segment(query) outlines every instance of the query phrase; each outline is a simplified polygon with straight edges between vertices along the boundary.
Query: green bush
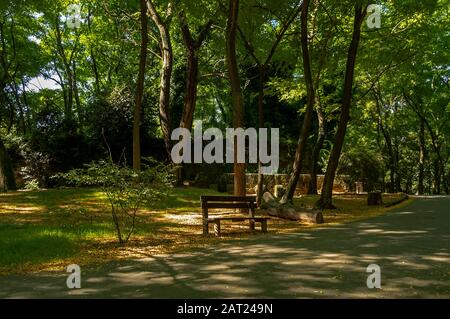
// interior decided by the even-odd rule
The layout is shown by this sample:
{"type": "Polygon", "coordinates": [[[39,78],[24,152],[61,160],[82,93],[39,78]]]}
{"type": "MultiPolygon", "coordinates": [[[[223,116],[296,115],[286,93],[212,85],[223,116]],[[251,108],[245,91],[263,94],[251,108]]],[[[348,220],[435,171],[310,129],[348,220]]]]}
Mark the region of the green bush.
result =
{"type": "Polygon", "coordinates": [[[111,160],[105,161],[101,161],[89,164],[83,169],[75,169],[63,174],[59,174],[57,178],[63,178],[68,182],[78,186],[100,186],[108,199],[110,207],[113,223],[116,230],[119,243],[126,243],[134,231],[136,224],[136,215],[141,207],[154,207],[162,198],[166,196],[174,181],[172,174],[173,170],[171,166],[160,164],[151,159],[146,159],[148,163],[141,172],[136,172],[124,163],[115,164],[111,160]]]}

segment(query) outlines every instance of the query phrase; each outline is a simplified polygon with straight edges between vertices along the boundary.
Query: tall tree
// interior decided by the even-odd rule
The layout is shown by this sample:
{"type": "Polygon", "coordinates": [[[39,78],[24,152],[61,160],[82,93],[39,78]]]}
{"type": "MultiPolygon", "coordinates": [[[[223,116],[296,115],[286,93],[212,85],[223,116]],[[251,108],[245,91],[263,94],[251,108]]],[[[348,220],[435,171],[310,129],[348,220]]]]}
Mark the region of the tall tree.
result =
{"type": "Polygon", "coordinates": [[[147,57],[148,35],[148,26],[145,0],[140,0],[140,15],[141,37],[139,64],[139,68],[135,96],[135,102],[133,124],[133,169],[136,171],[140,171],[141,161],[140,131],[141,123],[142,104],[144,92],[145,70],[147,57]]]}
{"type": "Polygon", "coordinates": [[[426,151],[425,138],[425,125],[424,121],[420,118],[420,126],[418,139],[419,145],[419,165],[418,180],[417,195],[423,195],[424,193],[424,171],[426,151]]]}
{"type": "Polygon", "coordinates": [[[210,31],[214,21],[210,18],[205,24],[200,27],[200,30],[197,35],[193,36],[184,11],[179,11],[178,15],[181,27],[181,32],[185,48],[187,60],[186,83],[184,101],[184,105],[181,118],[180,125],[181,128],[186,128],[190,130],[192,127],[195,108],[197,97],[197,89],[199,78],[199,58],[198,54],[206,38],[210,31]]]}
{"type": "Polygon", "coordinates": [[[167,153],[170,157],[171,142],[170,138],[171,132],[170,100],[170,89],[173,66],[173,53],[170,33],[169,28],[173,12],[173,5],[171,1],[167,4],[165,20],[163,19],[152,0],[146,0],[148,11],[151,18],[155,24],[159,32],[159,41],[162,64],[160,74],[160,85],[159,108],[159,112],[160,124],[167,153]]]}
{"type": "Polygon", "coordinates": [[[348,50],[346,68],[344,82],[344,86],[340,117],[335,137],[333,147],[328,162],[323,184],[322,189],[321,196],[316,205],[322,208],[335,208],[332,204],[332,196],[334,180],[342,149],[348,124],[353,93],[353,84],[357,53],[361,35],[361,26],[367,11],[367,6],[362,6],[358,1],[355,8],[352,39],[348,50]]]}
{"type": "Polygon", "coordinates": [[[302,167],[302,163],[305,156],[305,149],[312,121],[312,115],[316,101],[315,89],[312,77],[311,63],[309,51],[308,36],[308,15],[310,2],[309,0],[305,0],[302,5],[301,20],[301,40],[304,75],[307,93],[307,104],[299,137],[297,144],[292,173],[291,173],[286,192],[283,196],[280,202],[285,203],[292,201],[299,178],[302,167]]]}
{"type": "MultiPolygon", "coordinates": [[[[244,107],[239,72],[236,55],[236,39],[238,20],[239,4],[239,0],[230,0],[229,3],[227,24],[226,33],[226,58],[228,69],[228,73],[231,89],[233,108],[233,125],[235,129],[244,127],[244,107]]],[[[235,135],[234,144],[234,195],[243,196],[246,194],[245,169],[245,163],[238,163],[237,158],[238,153],[237,144],[237,138],[235,135]]]]}
{"type": "MultiPolygon", "coordinates": [[[[258,70],[258,124],[259,128],[264,128],[264,106],[266,79],[270,64],[281,42],[292,24],[299,14],[302,8],[301,3],[290,10],[289,9],[287,17],[284,22],[283,20],[279,21],[282,25],[276,33],[275,40],[271,44],[268,51],[265,54],[263,58],[260,58],[255,51],[255,46],[247,37],[242,29],[238,25],[238,30],[247,51],[254,61],[258,70]]],[[[257,200],[257,205],[260,206],[264,188],[263,190],[264,179],[261,170],[262,162],[258,162],[257,200]]],[[[275,16],[270,18],[270,23],[274,23],[275,16]]],[[[264,32],[264,36],[267,37],[267,36],[264,32]]]]}

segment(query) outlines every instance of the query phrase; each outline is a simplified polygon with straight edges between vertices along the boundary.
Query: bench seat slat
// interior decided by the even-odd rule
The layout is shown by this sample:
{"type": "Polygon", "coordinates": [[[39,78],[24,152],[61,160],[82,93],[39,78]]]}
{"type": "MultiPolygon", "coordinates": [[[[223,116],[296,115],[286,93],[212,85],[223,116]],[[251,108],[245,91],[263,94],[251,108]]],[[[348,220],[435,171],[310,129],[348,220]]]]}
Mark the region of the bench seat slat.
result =
{"type": "Polygon", "coordinates": [[[267,220],[272,219],[269,217],[218,217],[214,218],[208,218],[208,222],[213,222],[223,220],[240,221],[249,220],[253,220],[257,222],[264,221],[262,220],[267,220]]]}
{"type": "Polygon", "coordinates": [[[211,209],[215,209],[222,208],[226,209],[230,208],[254,208],[251,203],[242,203],[244,202],[238,203],[222,203],[210,202],[212,203],[208,203],[204,204],[204,207],[211,209]]]}

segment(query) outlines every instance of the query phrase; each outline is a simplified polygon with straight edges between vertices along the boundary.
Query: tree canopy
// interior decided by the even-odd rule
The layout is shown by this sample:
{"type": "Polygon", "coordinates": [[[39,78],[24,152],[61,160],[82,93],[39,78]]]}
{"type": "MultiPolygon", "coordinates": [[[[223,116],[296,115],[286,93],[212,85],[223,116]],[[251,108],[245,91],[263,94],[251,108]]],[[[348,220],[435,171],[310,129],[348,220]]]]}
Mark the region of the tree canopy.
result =
{"type": "MultiPolygon", "coordinates": [[[[320,205],[331,206],[331,189],[336,174],[349,176],[350,182],[363,181],[369,189],[393,192],[424,193],[448,193],[450,174],[450,27],[449,4],[447,0],[407,1],[376,1],[376,11],[368,10],[369,1],[232,0],[228,1],[148,0],[119,1],[90,0],[10,1],[0,3],[0,183],[2,190],[13,189],[34,181],[45,187],[53,186],[51,176],[111,155],[115,160],[124,157],[138,169],[140,156],[151,156],[163,162],[170,162],[171,131],[180,126],[191,130],[196,120],[202,121],[204,127],[280,127],[280,172],[290,174],[292,184],[297,186],[299,174],[325,174],[320,205]],[[368,23],[372,13],[380,12],[380,27],[374,27],[368,23]]],[[[235,176],[259,170],[257,164],[234,167],[235,176]]],[[[317,192],[317,180],[312,178],[310,192],[317,192]]],[[[234,186],[241,193],[246,193],[242,181],[234,186]]],[[[224,164],[223,172],[232,172],[232,168],[224,164]]],[[[288,189],[285,202],[293,198],[288,189]]]]}

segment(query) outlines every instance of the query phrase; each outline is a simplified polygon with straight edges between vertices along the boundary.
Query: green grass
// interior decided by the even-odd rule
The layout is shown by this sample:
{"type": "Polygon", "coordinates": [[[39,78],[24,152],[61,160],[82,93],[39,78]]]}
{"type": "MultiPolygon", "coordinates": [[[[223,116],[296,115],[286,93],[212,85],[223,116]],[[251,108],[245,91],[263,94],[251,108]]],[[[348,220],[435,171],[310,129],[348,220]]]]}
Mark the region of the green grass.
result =
{"type": "Polygon", "coordinates": [[[67,257],[74,253],[75,249],[73,242],[64,231],[38,226],[27,226],[1,225],[0,230],[1,235],[0,240],[0,249],[1,253],[0,262],[0,267],[11,267],[25,265],[31,263],[39,263],[67,257]]]}
{"type": "MultiPolygon", "coordinates": [[[[0,273],[24,272],[45,269],[59,269],[68,263],[89,264],[111,259],[148,256],[157,253],[164,253],[209,245],[236,237],[244,239],[261,234],[251,234],[243,225],[225,224],[225,236],[220,238],[201,236],[201,218],[200,195],[220,194],[212,190],[191,188],[176,188],[166,197],[139,212],[137,219],[136,231],[127,245],[118,245],[107,200],[99,189],[91,188],[76,188],[4,193],[0,195],[0,273]]],[[[337,196],[335,202],[339,209],[332,211],[324,211],[326,225],[347,222],[381,214],[388,210],[384,208],[367,208],[364,197],[337,196]]],[[[297,231],[309,225],[273,218],[268,229],[273,233],[279,233],[297,231]]],[[[311,205],[318,197],[306,196],[295,200],[298,205],[311,205]]]]}
{"type": "MultiPolygon", "coordinates": [[[[115,254],[119,247],[116,243],[116,233],[112,223],[107,200],[99,189],[91,188],[79,188],[77,189],[56,189],[21,192],[12,192],[0,195],[0,269],[2,273],[20,271],[38,265],[46,266],[59,263],[71,257],[85,259],[89,257],[108,258],[115,254]]],[[[164,214],[170,211],[178,213],[193,211],[199,207],[199,197],[204,193],[212,194],[216,192],[202,189],[188,189],[176,188],[170,195],[153,204],[151,214],[142,213],[137,216],[138,223],[133,238],[152,237],[162,230],[167,229],[175,231],[184,225],[164,220],[164,214]]]]}

